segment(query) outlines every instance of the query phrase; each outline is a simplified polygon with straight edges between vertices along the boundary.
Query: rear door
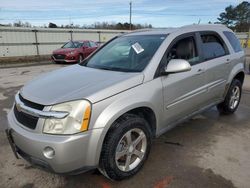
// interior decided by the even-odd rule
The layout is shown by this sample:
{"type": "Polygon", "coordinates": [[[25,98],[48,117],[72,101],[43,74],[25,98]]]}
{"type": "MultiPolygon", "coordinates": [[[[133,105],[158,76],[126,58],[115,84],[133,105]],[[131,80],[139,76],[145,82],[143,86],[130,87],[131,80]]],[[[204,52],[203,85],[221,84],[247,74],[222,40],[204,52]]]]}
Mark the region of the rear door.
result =
{"type": "MultiPolygon", "coordinates": [[[[205,79],[206,63],[201,63],[202,61],[200,57],[200,49],[199,44],[197,41],[197,34],[193,33],[189,33],[178,37],[171,43],[169,48],[163,58],[163,68],[172,59],[184,59],[188,61],[192,67],[191,71],[180,73],[170,74],[166,76],[161,76],[163,86],[164,106],[164,115],[165,123],[170,125],[175,122],[181,119],[202,107],[204,104],[204,97],[206,92],[205,79]]],[[[160,128],[164,129],[167,127],[162,127],[160,128]]]]}
{"type": "Polygon", "coordinates": [[[201,46],[203,58],[204,63],[206,63],[206,70],[205,74],[206,84],[208,92],[207,91],[206,99],[208,104],[221,100],[223,97],[227,81],[230,68],[230,63],[231,59],[230,58],[229,51],[224,41],[218,33],[209,31],[210,32],[199,32],[200,36],[201,46]]]}

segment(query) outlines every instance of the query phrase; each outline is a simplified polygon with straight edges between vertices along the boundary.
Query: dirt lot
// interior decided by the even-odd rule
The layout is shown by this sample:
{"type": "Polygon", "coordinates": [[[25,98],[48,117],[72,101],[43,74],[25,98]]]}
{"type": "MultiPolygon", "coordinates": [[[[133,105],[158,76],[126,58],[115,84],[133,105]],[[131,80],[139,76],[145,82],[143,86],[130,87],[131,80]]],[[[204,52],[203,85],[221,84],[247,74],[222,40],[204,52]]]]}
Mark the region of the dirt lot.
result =
{"type": "Polygon", "coordinates": [[[16,68],[0,69],[0,187],[23,187],[27,188],[36,187],[101,187],[105,188],[118,187],[153,187],[158,188],[171,187],[239,187],[246,188],[250,186],[250,99],[250,76],[246,77],[242,99],[239,109],[233,116],[220,116],[215,108],[213,108],[202,114],[178,126],[154,141],[150,156],[143,169],[135,176],[127,180],[120,182],[113,182],[106,179],[96,171],[93,171],[75,176],[61,176],[48,173],[33,167],[21,159],[15,159],[8,144],[4,134],[4,130],[7,124],[6,115],[12,104],[14,95],[22,85],[35,76],[61,67],[63,65],[45,65],[41,66],[33,66],[16,68]]]}

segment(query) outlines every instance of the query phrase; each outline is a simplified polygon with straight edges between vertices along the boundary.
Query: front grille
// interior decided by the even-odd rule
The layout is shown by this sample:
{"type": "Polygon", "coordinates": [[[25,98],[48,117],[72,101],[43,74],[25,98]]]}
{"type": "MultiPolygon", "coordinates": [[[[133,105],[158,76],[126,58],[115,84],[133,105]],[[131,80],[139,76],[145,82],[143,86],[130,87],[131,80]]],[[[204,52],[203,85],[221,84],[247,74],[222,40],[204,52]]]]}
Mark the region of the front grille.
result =
{"type": "Polygon", "coordinates": [[[19,98],[25,105],[26,106],[39,110],[43,110],[44,106],[33,102],[29,101],[25,99],[19,94],[19,98]]]}
{"type": "MultiPolygon", "coordinates": [[[[39,118],[25,113],[20,111],[19,112],[15,104],[14,109],[14,113],[17,121],[22,124],[22,125],[27,127],[31,129],[35,129],[39,118]]],[[[36,103],[34,103],[25,99],[20,95],[19,94],[19,99],[25,104],[23,105],[39,110],[43,110],[44,106],[36,103]]]]}
{"type": "Polygon", "coordinates": [[[54,58],[57,59],[65,59],[65,55],[61,54],[53,54],[54,58]]]}
{"type": "Polygon", "coordinates": [[[38,118],[36,117],[34,117],[30,115],[17,110],[16,104],[14,107],[14,113],[17,121],[23,125],[31,129],[35,129],[38,121],[38,118]]]}

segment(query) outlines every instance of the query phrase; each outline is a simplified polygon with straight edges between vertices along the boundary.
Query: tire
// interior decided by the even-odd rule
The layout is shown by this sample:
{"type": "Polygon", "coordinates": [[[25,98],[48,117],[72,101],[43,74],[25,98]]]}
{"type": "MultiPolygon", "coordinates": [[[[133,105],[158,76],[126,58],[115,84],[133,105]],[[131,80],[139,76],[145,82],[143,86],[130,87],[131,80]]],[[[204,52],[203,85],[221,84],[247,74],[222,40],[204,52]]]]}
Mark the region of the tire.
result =
{"type": "Polygon", "coordinates": [[[81,53],[79,56],[78,63],[81,63],[84,59],[83,55],[81,53]]]}
{"type": "Polygon", "coordinates": [[[240,103],[242,91],[242,84],[238,79],[234,79],[231,84],[224,101],[221,103],[217,105],[217,109],[218,109],[220,113],[225,114],[230,114],[234,113],[237,109],[240,103]]]}
{"type": "Polygon", "coordinates": [[[111,128],[108,132],[104,141],[100,159],[99,171],[105,176],[110,179],[115,180],[120,180],[128,178],[136,174],[142,167],[147,158],[150,151],[152,137],[148,122],[144,119],[136,115],[129,114],[125,114],[114,123],[111,128]],[[140,140],[136,145],[136,141],[140,140]],[[129,141],[131,137],[131,143],[129,141]]]}

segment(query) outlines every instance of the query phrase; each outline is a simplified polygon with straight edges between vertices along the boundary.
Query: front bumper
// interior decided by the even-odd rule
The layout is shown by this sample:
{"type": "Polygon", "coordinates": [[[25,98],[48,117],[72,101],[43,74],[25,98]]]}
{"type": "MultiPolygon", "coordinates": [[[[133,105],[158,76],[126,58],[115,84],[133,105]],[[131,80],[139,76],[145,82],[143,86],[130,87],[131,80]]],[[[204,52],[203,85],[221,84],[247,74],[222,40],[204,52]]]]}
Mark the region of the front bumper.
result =
{"type": "Polygon", "coordinates": [[[98,159],[97,155],[101,155],[96,152],[97,150],[99,138],[100,138],[102,133],[102,129],[96,129],[73,135],[50,135],[41,133],[33,132],[22,127],[16,120],[12,111],[8,114],[9,130],[11,130],[11,135],[16,148],[17,153],[22,157],[34,165],[56,173],[69,173],[74,174],[92,169],[98,166],[98,159]],[[46,157],[43,152],[46,147],[54,148],[55,153],[51,159],[46,157]]]}
{"type": "Polygon", "coordinates": [[[53,56],[55,55],[52,55],[51,58],[54,62],[61,62],[72,63],[76,63],[77,62],[77,58],[74,56],[70,57],[66,56],[65,57],[64,59],[58,59],[53,56]]]}

